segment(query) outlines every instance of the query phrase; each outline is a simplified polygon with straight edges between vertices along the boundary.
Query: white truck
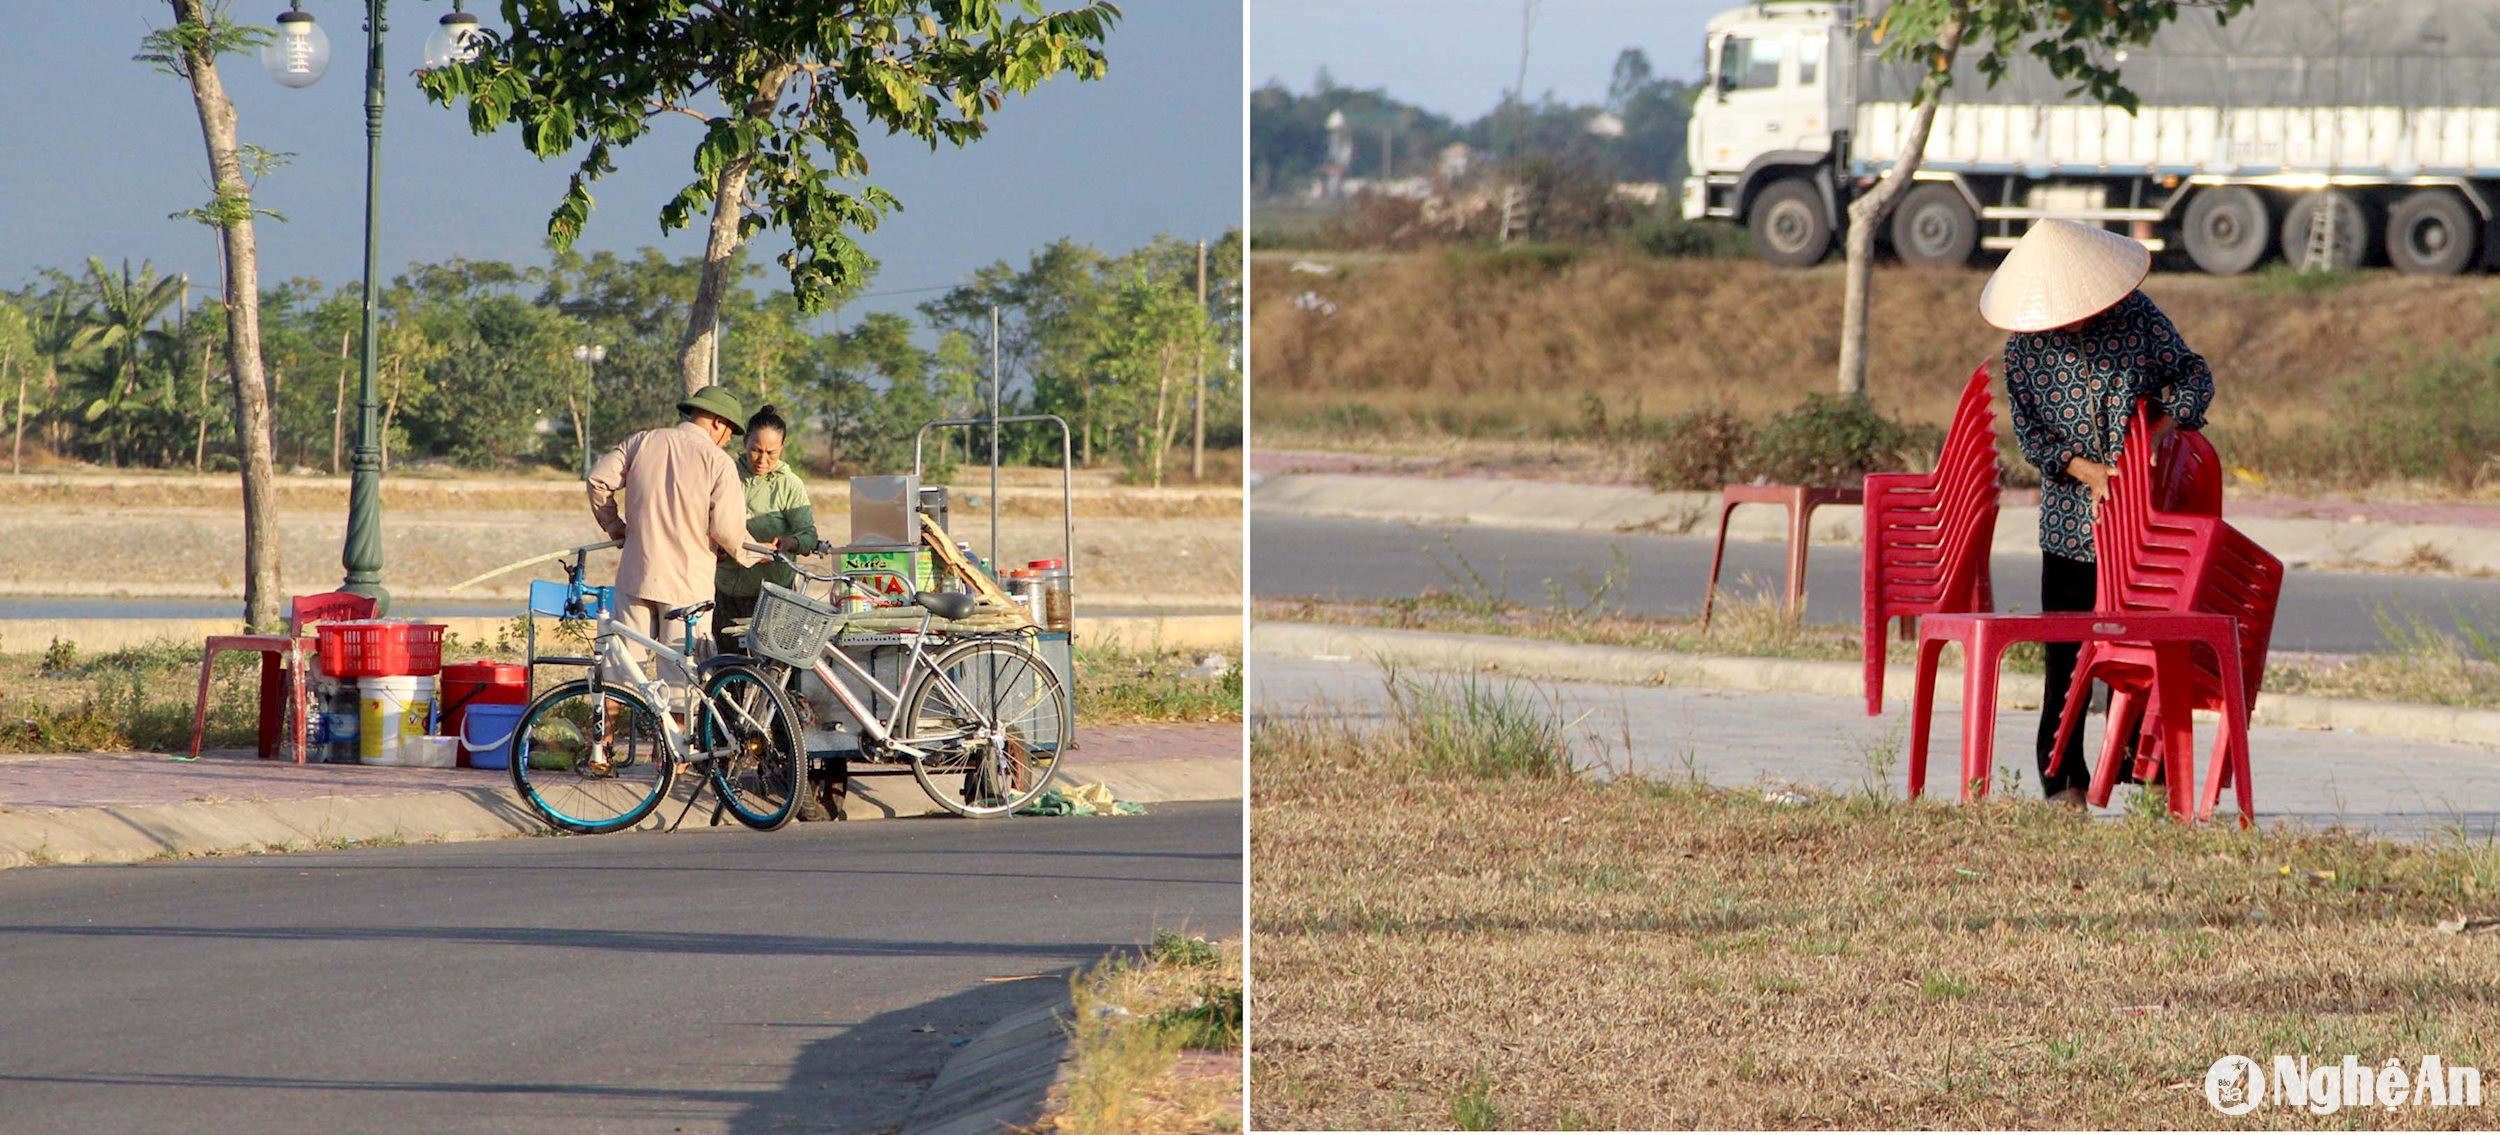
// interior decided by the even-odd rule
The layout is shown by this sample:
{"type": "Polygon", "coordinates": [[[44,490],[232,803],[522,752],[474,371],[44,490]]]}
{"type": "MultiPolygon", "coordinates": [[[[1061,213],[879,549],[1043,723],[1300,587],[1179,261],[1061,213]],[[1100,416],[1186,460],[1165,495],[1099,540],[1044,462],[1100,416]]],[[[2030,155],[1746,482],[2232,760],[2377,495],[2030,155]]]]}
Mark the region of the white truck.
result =
{"type": "MultiPolygon", "coordinates": [[[[2148,44],[2112,55],[2142,107],[2135,116],[2076,94],[2027,55],[1992,89],[1966,57],[1939,110],[1917,178],[1881,234],[1904,263],[1965,265],[1978,250],[2009,247],[2033,219],[2062,218],[2113,227],[2158,250],[2177,245],[2206,273],[2245,273],[2273,255],[2342,267],[2385,262],[2406,273],[2452,274],[2485,265],[2500,183],[2500,0],[2260,0],[2224,25],[2211,10],[2188,8],[2148,44]]],[[[1727,218],[1749,227],[1762,260],[1793,267],[1823,260],[1846,221],[1846,206],[1902,153],[1918,72],[1881,60],[1866,30],[1879,25],[1888,0],[1863,3],[1760,3],[1722,13],[1707,24],[1707,81],[1690,124],[1683,215],[1727,218]]]]}

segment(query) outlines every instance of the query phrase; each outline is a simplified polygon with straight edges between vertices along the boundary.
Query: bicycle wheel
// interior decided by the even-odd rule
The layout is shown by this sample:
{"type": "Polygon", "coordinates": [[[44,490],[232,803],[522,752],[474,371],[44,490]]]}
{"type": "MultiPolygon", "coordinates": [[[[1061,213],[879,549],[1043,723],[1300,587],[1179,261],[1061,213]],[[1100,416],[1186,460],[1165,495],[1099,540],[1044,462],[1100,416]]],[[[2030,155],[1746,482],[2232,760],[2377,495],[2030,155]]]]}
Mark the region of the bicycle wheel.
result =
{"type": "Polygon", "coordinates": [[[667,794],[674,772],[659,719],[641,695],[613,684],[594,688],[587,678],[553,688],[528,707],[514,735],[510,765],[515,787],[522,799],[555,829],[596,835],[629,827],[644,819],[667,794]]]}
{"type": "Polygon", "coordinates": [[[709,756],[712,784],[733,817],[752,829],[771,831],[790,821],[805,793],[805,757],[802,727],[793,706],[774,677],[746,664],[732,664],[721,668],[707,680],[694,737],[697,757],[709,756]]]}
{"type": "Polygon", "coordinates": [[[1039,653],[1021,644],[1000,640],[975,640],[940,654],[917,676],[904,698],[900,721],[908,735],[899,739],[922,752],[911,760],[913,772],[924,791],[949,811],[968,816],[1011,814],[1045,790],[1056,771],[1059,751],[1071,732],[1071,710],[1063,685],[1039,653]]]}

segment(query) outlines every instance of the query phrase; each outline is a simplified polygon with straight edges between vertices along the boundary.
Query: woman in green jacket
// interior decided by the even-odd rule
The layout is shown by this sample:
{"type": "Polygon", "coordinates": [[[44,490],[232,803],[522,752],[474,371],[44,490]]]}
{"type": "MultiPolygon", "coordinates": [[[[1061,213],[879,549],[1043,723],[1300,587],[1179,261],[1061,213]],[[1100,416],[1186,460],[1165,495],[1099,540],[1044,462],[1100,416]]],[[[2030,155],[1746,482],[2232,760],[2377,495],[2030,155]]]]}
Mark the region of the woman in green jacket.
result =
{"type": "MultiPolygon", "coordinates": [[[[749,535],[757,543],[769,543],[787,553],[817,552],[820,545],[807,489],[794,469],[782,458],[788,424],[769,403],[756,412],[747,423],[744,454],[736,464],[743,488],[749,535]]],[[[715,584],[717,607],[713,615],[716,644],[723,653],[739,652],[740,644],[726,629],[731,623],[744,624],[751,620],[764,582],[790,587],[795,577],[789,568],[773,560],[748,568],[725,560],[716,567],[715,584]]]]}

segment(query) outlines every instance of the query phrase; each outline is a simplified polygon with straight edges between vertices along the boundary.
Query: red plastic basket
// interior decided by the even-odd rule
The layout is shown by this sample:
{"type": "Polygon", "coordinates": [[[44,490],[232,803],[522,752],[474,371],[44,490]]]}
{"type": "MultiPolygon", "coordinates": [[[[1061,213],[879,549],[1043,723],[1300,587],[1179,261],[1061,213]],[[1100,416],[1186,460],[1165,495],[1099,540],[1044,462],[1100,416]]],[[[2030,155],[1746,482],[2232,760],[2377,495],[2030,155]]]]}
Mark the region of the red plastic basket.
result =
{"type": "Polygon", "coordinates": [[[380,620],[360,620],[325,623],[318,626],[319,654],[322,670],[333,677],[428,676],[440,673],[444,625],[380,620]]]}

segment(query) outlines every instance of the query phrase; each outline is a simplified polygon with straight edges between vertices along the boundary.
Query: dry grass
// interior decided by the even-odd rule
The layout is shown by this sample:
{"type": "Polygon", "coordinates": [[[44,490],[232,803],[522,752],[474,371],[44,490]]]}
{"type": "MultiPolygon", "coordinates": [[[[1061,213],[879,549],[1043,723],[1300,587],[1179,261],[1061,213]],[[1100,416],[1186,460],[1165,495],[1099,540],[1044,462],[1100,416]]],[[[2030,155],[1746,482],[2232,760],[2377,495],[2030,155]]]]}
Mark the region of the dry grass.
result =
{"type": "Polygon", "coordinates": [[[1034,1131],[1086,1135],[1189,1135],[1243,1130],[1241,1079],[1242,940],[1237,936],[1220,943],[1164,930],[1141,959],[1109,959],[1074,982],[1071,1066],[1034,1131]]]}
{"type": "MultiPolygon", "coordinates": [[[[1486,605],[1440,590],[1414,598],[1367,602],[1316,598],[1273,598],[1254,601],[1253,619],[1513,637],[1591,645],[1620,646],[1701,655],[1858,662],[1861,628],[1834,624],[1805,624],[1787,617],[1779,600],[1764,596],[1723,598],[1716,606],[1711,631],[1702,632],[1698,619],[1660,619],[1607,611],[1589,612],[1512,603],[1486,605]]],[[[2040,673],[2044,664],[2037,644],[2018,644],[2007,652],[2002,667],[2006,673],[2040,673]]],[[[1915,645],[1893,638],[1887,640],[1887,659],[1896,665],[1915,662],[1915,645]]],[[[1947,644],[1941,657],[1943,667],[1959,666],[1959,644],[1947,644]]]]}
{"type": "MultiPolygon", "coordinates": [[[[1841,276],[1837,265],[1797,273],[1746,262],[1655,259],[1593,250],[1556,269],[1487,267],[1478,259],[1437,252],[1352,261],[1326,277],[1291,272],[1285,257],[1254,260],[1252,333],[1257,359],[1257,444],[1263,448],[1416,442],[1448,437],[1499,438],[1540,448],[1544,438],[1568,438],[1572,465],[1637,469],[1639,442],[1608,438],[1606,429],[1720,404],[1758,420],[1833,386],[1841,276]],[[1308,290],[1338,306],[1323,316],[1289,301],[1308,290]]],[[[2282,287],[2263,278],[2225,279],[2165,271],[2145,287],[2215,369],[2223,390],[2214,410],[2214,436],[2247,439],[2249,453],[2272,452],[2259,436],[2291,442],[2343,412],[2347,381],[2402,370],[2451,350],[2473,354],[2500,303],[2500,279],[2433,279],[2372,272],[2324,291],[2282,287]]],[[[1943,423],[1972,364],[1999,351],[2004,338],[1975,317],[1984,270],[1938,272],[1879,268],[1871,342],[1870,393],[1876,410],[1907,422],[1943,423]]]]}
{"type": "MultiPolygon", "coordinates": [[[[76,506],[91,508],[240,510],[241,492],[237,477],[82,468],[29,478],[0,478],[0,509],[76,506]]],[[[1146,520],[1239,517],[1242,458],[1238,450],[1209,450],[1207,479],[1193,484],[1188,475],[1188,453],[1183,449],[1162,490],[1120,484],[1110,472],[1082,470],[1071,480],[1076,516],[1146,520]]],[[[396,470],[383,479],[385,510],[468,514],[547,511],[588,513],[580,482],[561,476],[480,475],[396,470]]],[[[1057,470],[1002,470],[1001,514],[1015,518],[1059,517],[1063,507],[1057,470]]],[[[349,487],[345,476],[279,476],[274,487],[280,509],[345,510],[349,487]]],[[[848,512],[848,478],[814,475],[807,483],[820,520],[839,531],[848,512]]],[[[986,503],[975,510],[966,498],[987,496],[989,483],[986,466],[960,471],[952,483],[959,526],[987,519],[986,503]]]]}
{"type": "Polygon", "coordinates": [[[2265,686],[2266,690],[2315,696],[2488,709],[2500,708],[2500,642],[2463,623],[2451,634],[2419,618],[2399,619],[2382,611],[2378,621],[2389,646],[2384,651],[2361,656],[2327,659],[2293,659],[2268,664],[2265,686]]]}
{"type": "MultiPolygon", "coordinates": [[[[2222,1054],[2443,1058],[2488,1068],[2500,1059],[2500,942],[2437,932],[2440,919],[2500,912],[2500,852],[2487,845],[2422,848],[2348,838],[2184,828],[2156,820],[2093,823],[2036,804],[1906,805],[1861,795],[1783,807],[1753,793],[1632,782],[1554,781],[1523,798],[1519,781],[1423,774],[1378,739],[1323,725],[1262,728],[1253,739],[1254,1123],[1263,1128],[1310,1128],[2217,1127],[2200,1083],[2222,1054]]],[[[2237,1125],[2488,1127],[2490,1111],[2350,1111],[2323,1119],[2272,1107],[2237,1125]]]]}

